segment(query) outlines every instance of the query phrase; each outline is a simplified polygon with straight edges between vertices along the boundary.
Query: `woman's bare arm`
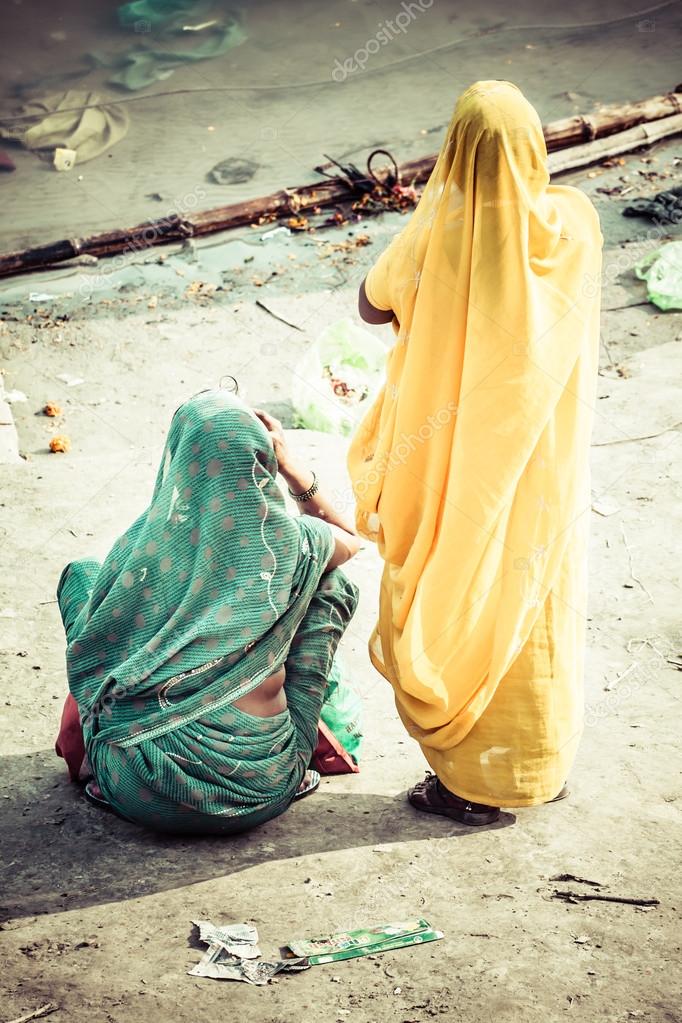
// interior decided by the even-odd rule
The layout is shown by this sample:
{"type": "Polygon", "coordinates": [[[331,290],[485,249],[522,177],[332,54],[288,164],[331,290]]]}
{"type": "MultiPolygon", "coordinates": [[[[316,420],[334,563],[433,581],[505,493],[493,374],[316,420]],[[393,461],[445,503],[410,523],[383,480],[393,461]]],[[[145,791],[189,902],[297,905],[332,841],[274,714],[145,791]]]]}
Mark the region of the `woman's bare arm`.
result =
{"type": "MultiPolygon", "coordinates": [[[[335,549],[327,567],[330,570],[343,564],[359,552],[361,545],[361,540],[353,526],[340,512],[328,498],[322,489],[318,489],[314,495],[304,502],[297,502],[301,513],[324,519],[329,525],[335,539],[335,549]]],[[[290,463],[283,469],[280,465],[280,470],[290,489],[294,494],[303,494],[313,483],[315,478],[313,472],[300,465],[290,463]]]]}
{"type": "MultiPolygon", "coordinates": [[[[306,514],[323,519],[329,524],[335,540],[335,549],[327,567],[330,570],[346,562],[360,550],[361,541],[352,524],[325,494],[322,489],[318,489],[307,501],[297,502],[301,514],[306,514]]],[[[304,494],[312,485],[315,479],[313,472],[292,456],[288,448],[281,423],[276,419],[260,409],[253,410],[270,434],[278,462],[278,467],[291,492],[295,494],[304,494]]]]}
{"type": "Polygon", "coordinates": [[[371,304],[367,296],[365,288],[365,283],[364,279],[359,289],[358,304],[358,311],[362,320],[371,324],[378,325],[388,323],[392,321],[395,315],[392,310],[380,310],[371,304]]]}

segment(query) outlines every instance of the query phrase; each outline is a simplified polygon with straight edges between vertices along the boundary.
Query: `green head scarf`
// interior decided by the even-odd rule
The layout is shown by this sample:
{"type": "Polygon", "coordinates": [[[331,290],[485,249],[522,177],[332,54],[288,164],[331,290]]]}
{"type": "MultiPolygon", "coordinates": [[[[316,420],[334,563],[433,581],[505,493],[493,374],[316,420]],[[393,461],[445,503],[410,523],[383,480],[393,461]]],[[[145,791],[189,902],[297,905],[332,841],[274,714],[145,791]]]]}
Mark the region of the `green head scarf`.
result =
{"type": "Polygon", "coordinates": [[[248,407],[229,392],[214,390],[198,394],[175,412],[149,508],[116,541],[97,575],[89,600],[80,610],[67,647],[68,682],[83,715],[86,738],[114,741],[127,745],[161,734],[250,692],[284,662],[293,636],[320,581],[334,546],[328,525],[310,517],[291,518],[276,480],[277,462],[268,432],[248,407]]]}

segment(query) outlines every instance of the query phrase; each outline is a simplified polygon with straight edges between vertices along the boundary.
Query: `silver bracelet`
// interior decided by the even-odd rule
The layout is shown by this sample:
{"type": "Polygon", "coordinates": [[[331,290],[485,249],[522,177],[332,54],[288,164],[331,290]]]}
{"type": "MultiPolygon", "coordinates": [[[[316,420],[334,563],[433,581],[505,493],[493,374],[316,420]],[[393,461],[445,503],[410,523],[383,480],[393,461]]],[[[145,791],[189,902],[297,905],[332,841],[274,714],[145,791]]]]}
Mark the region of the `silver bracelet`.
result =
{"type": "Polygon", "coordinates": [[[300,503],[305,503],[315,495],[319,491],[319,486],[315,472],[313,470],[313,481],[309,488],[303,492],[299,494],[294,493],[289,487],[288,491],[293,500],[300,503]]]}

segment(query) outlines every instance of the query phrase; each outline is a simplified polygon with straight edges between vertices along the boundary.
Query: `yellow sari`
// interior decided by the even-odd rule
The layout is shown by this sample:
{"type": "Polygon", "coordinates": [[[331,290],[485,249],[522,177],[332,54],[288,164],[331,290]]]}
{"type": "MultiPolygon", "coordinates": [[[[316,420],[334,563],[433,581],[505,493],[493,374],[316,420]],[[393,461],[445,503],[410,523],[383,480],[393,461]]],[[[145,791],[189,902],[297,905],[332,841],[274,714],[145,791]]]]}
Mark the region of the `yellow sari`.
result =
{"type": "Polygon", "coordinates": [[[386,384],[353,439],[349,457],[360,532],[377,541],[384,563],[378,623],[369,644],[373,664],[393,685],[400,716],[444,786],[472,802],[506,806],[533,805],[553,798],[562,787],[574,758],[582,729],[582,669],[586,599],[586,535],[590,505],[589,450],[598,359],[601,234],[597,214],[587,197],[575,188],[549,185],[546,147],[538,114],[512,83],[483,80],[461,95],[438,159],[415,213],[368,273],[365,293],[375,308],[394,311],[397,340],[388,357],[386,384]]]}

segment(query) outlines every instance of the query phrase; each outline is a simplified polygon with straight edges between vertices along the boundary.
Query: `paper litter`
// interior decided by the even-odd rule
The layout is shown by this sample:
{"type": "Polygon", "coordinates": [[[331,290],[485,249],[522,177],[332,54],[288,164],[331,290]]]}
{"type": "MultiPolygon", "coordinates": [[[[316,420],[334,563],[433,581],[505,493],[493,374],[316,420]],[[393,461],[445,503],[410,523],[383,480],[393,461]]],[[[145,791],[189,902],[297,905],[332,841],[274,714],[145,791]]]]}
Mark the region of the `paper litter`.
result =
{"type": "Polygon", "coordinates": [[[77,156],[77,152],[72,149],[59,147],[54,150],[53,164],[56,170],[61,172],[71,170],[76,162],[77,156]]]}
{"type": "Polygon", "coordinates": [[[209,946],[201,960],[188,973],[193,976],[242,981],[256,985],[265,985],[277,974],[283,972],[299,972],[313,966],[364,956],[441,939],[444,933],[436,930],[423,918],[416,918],[352,931],[337,932],[309,939],[293,939],[280,950],[281,959],[261,960],[256,928],[245,924],[230,924],[218,927],[208,921],[193,921],[199,932],[199,939],[209,946]]]}
{"type": "Polygon", "coordinates": [[[193,976],[204,977],[221,980],[235,980],[257,985],[265,985],[278,973],[284,971],[292,972],[307,969],[309,965],[306,960],[298,958],[284,961],[265,961],[259,958],[261,953],[258,943],[258,933],[255,927],[240,923],[217,926],[209,921],[192,921],[199,931],[199,940],[209,946],[203,957],[188,973],[193,976]]]}
{"type": "Polygon", "coordinates": [[[260,957],[261,953],[258,943],[258,933],[255,927],[245,924],[230,924],[222,926],[216,926],[209,921],[195,920],[191,922],[199,929],[199,940],[208,945],[216,945],[221,947],[230,954],[244,959],[260,957]]]}

